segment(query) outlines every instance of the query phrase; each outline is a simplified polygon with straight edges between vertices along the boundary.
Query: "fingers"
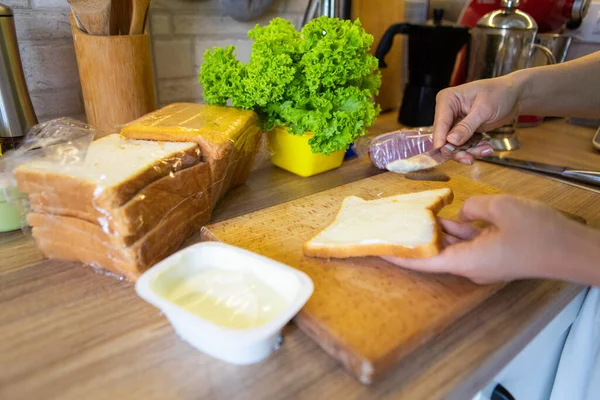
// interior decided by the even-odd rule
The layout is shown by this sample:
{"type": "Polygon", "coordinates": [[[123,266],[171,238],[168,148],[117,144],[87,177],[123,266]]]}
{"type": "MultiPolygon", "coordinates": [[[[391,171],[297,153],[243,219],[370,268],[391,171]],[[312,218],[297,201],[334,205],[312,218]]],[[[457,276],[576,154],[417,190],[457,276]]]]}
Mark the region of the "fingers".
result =
{"type": "Polygon", "coordinates": [[[489,143],[485,142],[482,142],[476,146],[465,151],[470,154],[475,158],[480,158],[482,157],[491,155],[494,151],[492,147],[489,143]]]}
{"type": "Polygon", "coordinates": [[[484,221],[497,226],[502,226],[507,221],[511,219],[512,213],[516,199],[510,196],[504,195],[487,195],[485,196],[475,196],[467,199],[459,213],[459,219],[464,222],[484,221]]]}
{"type": "Polygon", "coordinates": [[[444,231],[450,235],[460,240],[470,240],[477,236],[482,230],[470,224],[463,223],[456,221],[444,219],[440,219],[440,223],[444,231]]]}
{"type": "Polygon", "coordinates": [[[482,114],[478,108],[472,107],[468,114],[451,129],[447,137],[448,142],[456,146],[464,144],[488,118],[487,116],[482,114]]]}
{"type": "Polygon", "coordinates": [[[457,243],[461,242],[461,239],[447,234],[444,234],[442,237],[442,248],[446,248],[457,243]]]}
{"type": "Polygon", "coordinates": [[[443,146],[446,142],[446,137],[453,125],[456,117],[460,110],[456,108],[457,106],[457,101],[453,100],[453,96],[449,90],[441,90],[436,97],[436,101],[435,114],[433,126],[433,144],[435,148],[443,146]]]}
{"type": "Polygon", "coordinates": [[[478,249],[474,242],[469,241],[467,242],[459,242],[452,245],[443,250],[439,255],[428,258],[409,258],[383,257],[384,260],[404,268],[422,272],[433,273],[448,273],[456,275],[465,276],[477,264],[476,260],[482,260],[484,256],[482,249],[478,249]]]}
{"type": "Polygon", "coordinates": [[[381,257],[385,260],[391,263],[399,266],[405,268],[417,271],[432,273],[443,273],[447,272],[444,261],[442,255],[429,258],[417,258],[413,259],[392,257],[381,257]]]}
{"type": "Polygon", "coordinates": [[[475,159],[473,155],[467,151],[458,151],[453,155],[453,159],[458,162],[467,165],[471,165],[474,163],[475,159]]]}

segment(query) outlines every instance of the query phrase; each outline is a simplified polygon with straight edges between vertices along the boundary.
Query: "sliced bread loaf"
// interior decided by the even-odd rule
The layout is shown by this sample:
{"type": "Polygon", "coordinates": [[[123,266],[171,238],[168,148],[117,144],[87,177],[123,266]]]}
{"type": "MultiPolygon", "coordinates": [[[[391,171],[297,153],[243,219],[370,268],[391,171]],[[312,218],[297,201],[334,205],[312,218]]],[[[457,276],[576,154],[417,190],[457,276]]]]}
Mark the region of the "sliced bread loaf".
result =
{"type": "Polygon", "coordinates": [[[41,160],[23,164],[15,169],[14,174],[19,189],[23,192],[29,194],[53,191],[61,200],[61,207],[79,211],[83,205],[90,205],[98,209],[109,209],[121,206],[129,200],[143,188],[158,179],[198,163],[200,156],[199,147],[193,143],[161,142],[142,140],[128,140],[121,136],[115,134],[93,141],[90,145],[83,160],[79,163],[65,165],[52,160],[41,160]]]}
{"type": "Polygon", "coordinates": [[[417,258],[434,256],[441,251],[441,230],[437,222],[436,214],[445,206],[452,202],[453,196],[451,189],[446,188],[394,196],[368,201],[355,196],[346,197],[333,223],[304,244],[304,255],[325,258],[342,258],[366,256],[393,256],[407,258],[417,258]]]}
{"type": "Polygon", "coordinates": [[[208,164],[200,163],[153,182],[141,190],[130,200],[118,208],[99,210],[91,204],[86,203],[78,204],[76,209],[68,207],[74,205],[64,196],[59,196],[57,192],[40,190],[29,195],[34,213],[41,213],[74,217],[102,225],[106,231],[115,235],[128,238],[124,241],[129,244],[143,236],[171,212],[182,205],[185,199],[191,196],[208,196],[209,176],[208,164]]]}

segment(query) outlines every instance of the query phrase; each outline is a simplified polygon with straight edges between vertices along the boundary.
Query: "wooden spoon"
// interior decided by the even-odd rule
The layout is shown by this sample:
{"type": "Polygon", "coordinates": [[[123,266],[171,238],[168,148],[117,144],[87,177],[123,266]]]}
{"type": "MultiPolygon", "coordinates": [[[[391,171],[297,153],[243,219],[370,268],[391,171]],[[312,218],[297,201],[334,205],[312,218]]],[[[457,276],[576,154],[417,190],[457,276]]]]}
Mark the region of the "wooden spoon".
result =
{"type": "Polygon", "coordinates": [[[132,9],[133,9],[132,0],[112,0],[111,9],[112,14],[114,14],[114,18],[116,19],[118,27],[118,33],[122,35],[129,35],[130,25],[131,25],[132,9]]]}
{"type": "Polygon", "coordinates": [[[90,35],[101,35],[108,36],[110,33],[110,12],[111,0],[67,0],[70,5],[74,15],[76,16],[90,35]]]}
{"type": "Polygon", "coordinates": [[[143,33],[146,17],[150,4],[150,0],[133,0],[133,9],[130,29],[129,30],[129,35],[137,35],[143,33]]]}

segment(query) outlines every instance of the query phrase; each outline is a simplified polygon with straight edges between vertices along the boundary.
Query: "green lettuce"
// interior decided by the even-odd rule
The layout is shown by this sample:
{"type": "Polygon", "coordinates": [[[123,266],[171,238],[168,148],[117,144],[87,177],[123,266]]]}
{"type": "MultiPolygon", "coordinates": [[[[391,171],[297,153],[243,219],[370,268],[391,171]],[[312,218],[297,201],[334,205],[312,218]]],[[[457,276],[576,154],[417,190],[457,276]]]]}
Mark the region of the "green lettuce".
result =
{"type": "Polygon", "coordinates": [[[336,18],[320,17],[311,21],[298,32],[290,21],[276,17],[265,27],[257,26],[248,32],[248,37],[253,39],[252,50],[249,62],[245,64],[236,59],[233,46],[206,50],[198,79],[203,86],[204,100],[210,104],[226,105],[228,101],[235,107],[255,110],[260,116],[266,131],[278,126],[286,126],[291,134],[302,135],[309,132],[315,133],[309,142],[313,153],[330,154],[340,150],[344,150],[360,136],[366,134],[366,127],[370,126],[381,110],[372,97],[378,93],[381,82],[377,59],[369,53],[374,37],[364,31],[359,21],[340,20],[336,18]]]}

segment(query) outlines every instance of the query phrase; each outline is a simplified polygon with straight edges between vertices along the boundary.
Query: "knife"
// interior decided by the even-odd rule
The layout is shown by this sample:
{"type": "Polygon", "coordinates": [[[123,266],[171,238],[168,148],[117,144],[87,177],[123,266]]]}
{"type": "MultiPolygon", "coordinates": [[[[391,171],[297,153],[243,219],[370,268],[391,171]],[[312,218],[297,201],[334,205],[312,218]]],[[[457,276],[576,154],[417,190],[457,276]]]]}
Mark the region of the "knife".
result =
{"type": "Polygon", "coordinates": [[[466,150],[476,146],[485,138],[483,134],[479,133],[475,133],[469,140],[462,145],[457,147],[447,143],[443,146],[417,155],[409,158],[401,159],[394,161],[386,165],[386,169],[392,172],[405,174],[406,173],[434,168],[452,159],[453,156],[456,152],[466,150]]]}
{"type": "Polygon", "coordinates": [[[480,159],[484,161],[497,164],[531,171],[540,172],[592,185],[600,187],[600,171],[590,170],[578,169],[535,162],[505,157],[491,156],[487,156],[480,159]]]}

